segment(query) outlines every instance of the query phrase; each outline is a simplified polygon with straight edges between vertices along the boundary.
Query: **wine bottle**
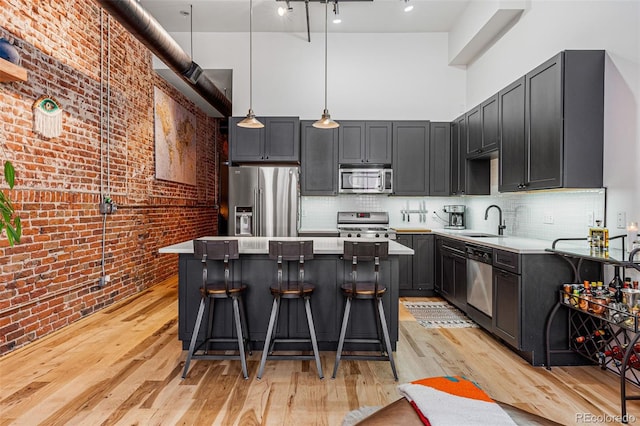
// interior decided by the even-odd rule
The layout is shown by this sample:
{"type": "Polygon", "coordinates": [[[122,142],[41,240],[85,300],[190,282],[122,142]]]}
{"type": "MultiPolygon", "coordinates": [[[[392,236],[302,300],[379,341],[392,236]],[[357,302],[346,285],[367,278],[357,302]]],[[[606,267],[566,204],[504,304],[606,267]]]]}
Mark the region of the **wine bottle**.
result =
{"type": "Polygon", "coordinates": [[[583,343],[587,341],[588,340],[605,340],[609,337],[609,333],[605,330],[603,329],[599,329],[594,331],[591,335],[581,336],[576,337],[575,340],[576,343],[583,343]]]}
{"type": "Polygon", "coordinates": [[[614,266],[614,276],[609,285],[610,292],[614,292],[615,293],[614,297],[616,302],[619,303],[622,301],[622,291],[623,283],[620,277],[619,272],[619,266],[614,266]]]}

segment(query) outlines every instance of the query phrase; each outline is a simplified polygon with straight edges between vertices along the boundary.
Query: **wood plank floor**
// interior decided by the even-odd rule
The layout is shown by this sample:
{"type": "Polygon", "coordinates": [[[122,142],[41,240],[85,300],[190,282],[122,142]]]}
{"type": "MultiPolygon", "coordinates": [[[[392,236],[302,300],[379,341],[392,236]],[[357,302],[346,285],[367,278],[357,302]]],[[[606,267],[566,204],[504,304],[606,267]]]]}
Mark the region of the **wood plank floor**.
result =
{"type": "MultiPolygon", "coordinates": [[[[194,424],[247,425],[340,425],[346,412],[365,406],[383,406],[399,398],[388,362],[342,361],[337,380],[330,379],[335,353],[322,352],[322,362],[327,378],[319,381],[313,361],[268,361],[262,381],[256,379],[260,351],[254,352],[249,361],[250,379],[242,379],[239,361],[195,361],[186,380],[180,378],[185,355],[177,338],[177,278],[171,278],[136,296],[93,315],[28,346],[0,358],[0,424],[93,425],[127,424],[148,425],[194,424]]],[[[462,375],[475,381],[494,398],[566,425],[586,423],[584,415],[603,416],[590,423],[615,424],[620,412],[618,377],[594,367],[554,367],[551,371],[529,365],[480,329],[424,329],[401,306],[400,313],[400,336],[396,358],[401,383],[429,376],[462,375]]],[[[629,413],[640,418],[640,402],[629,402],[629,413]]]]}

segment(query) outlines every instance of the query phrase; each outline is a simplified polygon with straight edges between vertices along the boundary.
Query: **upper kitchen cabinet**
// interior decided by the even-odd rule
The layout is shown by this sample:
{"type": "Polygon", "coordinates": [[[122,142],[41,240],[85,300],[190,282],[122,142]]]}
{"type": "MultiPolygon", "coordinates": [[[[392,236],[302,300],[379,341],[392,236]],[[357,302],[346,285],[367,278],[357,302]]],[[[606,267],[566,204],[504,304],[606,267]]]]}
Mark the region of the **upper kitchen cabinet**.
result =
{"type": "Polygon", "coordinates": [[[450,166],[450,195],[465,195],[466,159],[466,120],[464,115],[454,120],[451,124],[451,143],[450,166]]]}
{"type": "Polygon", "coordinates": [[[523,189],[603,187],[603,129],[604,107],[604,68],[605,56],[604,51],[584,51],[564,51],[535,69],[526,75],[525,120],[526,137],[525,166],[527,174],[523,189]]]}
{"type": "Polygon", "coordinates": [[[230,117],[230,159],[232,163],[255,162],[300,162],[300,126],[298,117],[257,117],[266,127],[259,129],[254,129],[238,127],[237,123],[245,117],[230,117]]]}
{"type": "Polygon", "coordinates": [[[339,164],[391,164],[392,160],[392,122],[384,121],[340,121],[339,134],[339,164]]]}
{"type": "Polygon", "coordinates": [[[485,155],[493,152],[498,149],[498,140],[499,136],[498,125],[498,95],[496,94],[482,103],[480,105],[466,113],[467,129],[467,157],[485,156],[485,155]]]}
{"type": "Polygon", "coordinates": [[[406,121],[393,122],[393,194],[407,196],[424,196],[429,195],[429,183],[430,123],[426,121],[406,121]]]}
{"type": "Polygon", "coordinates": [[[525,188],[526,163],[525,148],[525,77],[522,77],[499,92],[498,96],[500,108],[499,123],[500,139],[499,174],[499,192],[517,191],[525,188]]]}
{"type": "Polygon", "coordinates": [[[501,136],[499,191],[512,191],[555,188],[598,188],[603,186],[603,128],[604,106],[604,51],[564,51],[544,63],[500,92],[500,130],[501,136]]]}
{"type": "Polygon", "coordinates": [[[301,195],[337,195],[338,161],[338,129],[319,129],[312,126],[313,121],[306,121],[301,121],[301,178],[300,182],[301,188],[301,195]]]}
{"type": "Polygon", "coordinates": [[[446,196],[450,195],[451,174],[451,125],[447,122],[431,122],[430,127],[430,144],[429,167],[430,174],[429,183],[430,186],[429,195],[436,196],[446,196]]]}

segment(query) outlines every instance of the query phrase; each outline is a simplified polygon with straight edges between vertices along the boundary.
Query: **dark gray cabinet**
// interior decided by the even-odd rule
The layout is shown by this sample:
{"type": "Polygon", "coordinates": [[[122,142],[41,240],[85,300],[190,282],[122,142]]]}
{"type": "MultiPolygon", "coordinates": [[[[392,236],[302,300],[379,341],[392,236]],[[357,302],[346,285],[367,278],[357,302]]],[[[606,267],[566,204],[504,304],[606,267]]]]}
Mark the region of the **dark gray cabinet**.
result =
{"type": "Polygon", "coordinates": [[[483,153],[493,152],[499,148],[499,108],[498,95],[496,94],[485,101],[480,105],[482,120],[482,146],[481,148],[483,153]]]}
{"type": "Polygon", "coordinates": [[[430,122],[430,131],[429,180],[429,195],[436,196],[446,196],[450,195],[451,176],[451,126],[449,122],[430,122]]]}
{"type": "Polygon", "coordinates": [[[466,312],[467,308],[466,297],[467,290],[466,279],[466,259],[464,242],[442,237],[437,237],[436,241],[437,247],[437,266],[436,287],[445,299],[460,309],[466,312]]]}
{"type": "Polygon", "coordinates": [[[475,156],[482,150],[482,121],[480,104],[465,114],[465,118],[467,125],[467,129],[466,152],[467,156],[475,156]]]}
{"type": "Polygon", "coordinates": [[[300,162],[300,130],[298,117],[257,117],[265,126],[259,129],[242,128],[236,125],[245,117],[230,117],[229,122],[229,129],[230,159],[232,163],[255,162],[300,162]]]}
{"type": "MultiPolygon", "coordinates": [[[[317,255],[305,264],[305,277],[316,286],[311,302],[317,338],[321,350],[334,350],[339,337],[341,321],[345,303],[340,286],[350,279],[351,265],[337,255],[317,255]]],[[[241,259],[233,262],[231,274],[233,278],[242,280],[248,287],[244,300],[246,308],[250,338],[259,348],[265,339],[272,302],[269,287],[277,273],[276,262],[266,255],[258,254],[253,255],[242,254],[241,259]]],[[[200,299],[200,287],[202,280],[202,266],[200,261],[190,254],[179,254],[178,309],[178,337],[182,342],[183,349],[187,348],[192,335],[200,299]]],[[[393,348],[398,340],[398,260],[407,256],[391,256],[380,263],[380,280],[386,284],[388,289],[383,298],[393,348]]],[[[308,328],[303,301],[292,300],[281,304],[277,336],[292,338],[308,338],[308,328]]],[[[372,339],[377,333],[374,318],[373,303],[355,303],[349,327],[354,338],[372,339]]],[[[216,302],[214,335],[222,337],[233,336],[235,332],[232,316],[231,300],[216,302]]],[[[364,262],[359,265],[359,278],[366,280],[373,279],[373,264],[364,262]]],[[[283,267],[284,279],[296,280],[298,271],[297,266],[294,262],[283,267]]],[[[222,267],[210,261],[210,279],[221,279],[222,267]]],[[[203,339],[206,328],[202,327],[199,336],[203,339]]],[[[209,312],[205,312],[204,321],[208,321],[209,312]]],[[[305,342],[301,348],[305,349],[310,346],[305,342]]],[[[228,347],[232,349],[234,344],[230,343],[228,347]]]]}
{"type": "Polygon", "coordinates": [[[400,296],[409,296],[431,295],[434,289],[435,273],[435,239],[434,235],[426,234],[398,234],[396,241],[401,244],[414,249],[414,256],[401,256],[399,260],[400,270],[400,278],[399,282],[400,296]]]}
{"type": "Polygon", "coordinates": [[[301,195],[337,195],[338,163],[338,129],[319,129],[312,126],[313,121],[309,120],[301,121],[301,178],[300,182],[301,190],[301,195]]]}
{"type": "Polygon", "coordinates": [[[429,179],[430,125],[429,121],[399,121],[393,123],[393,187],[393,194],[407,196],[424,196],[429,195],[429,179]]]}
{"type": "Polygon", "coordinates": [[[454,120],[451,124],[451,143],[450,166],[450,174],[451,178],[450,185],[450,195],[464,195],[466,190],[465,182],[466,170],[466,121],[464,115],[454,120]]]}
{"type": "Polygon", "coordinates": [[[499,125],[500,135],[499,178],[499,192],[517,191],[526,188],[525,145],[526,140],[525,129],[525,78],[522,77],[500,91],[498,95],[500,109],[499,125]]]}
{"type": "Polygon", "coordinates": [[[496,94],[483,102],[465,114],[468,129],[467,134],[467,157],[485,156],[490,153],[498,149],[499,130],[498,129],[498,96],[496,94]]]}
{"type": "Polygon", "coordinates": [[[392,160],[392,126],[391,122],[385,121],[350,121],[340,121],[339,134],[339,160],[340,164],[391,164],[392,160]]]}
{"type": "Polygon", "coordinates": [[[604,107],[604,69],[605,55],[603,50],[570,50],[562,52],[525,75],[525,118],[526,140],[525,161],[526,179],[523,189],[571,188],[602,187],[603,181],[603,129],[604,107]]]}
{"type": "Polygon", "coordinates": [[[515,349],[520,349],[521,322],[522,318],[521,311],[521,283],[519,259],[519,255],[515,253],[494,249],[493,254],[493,287],[494,301],[492,323],[493,333],[515,349]]]}

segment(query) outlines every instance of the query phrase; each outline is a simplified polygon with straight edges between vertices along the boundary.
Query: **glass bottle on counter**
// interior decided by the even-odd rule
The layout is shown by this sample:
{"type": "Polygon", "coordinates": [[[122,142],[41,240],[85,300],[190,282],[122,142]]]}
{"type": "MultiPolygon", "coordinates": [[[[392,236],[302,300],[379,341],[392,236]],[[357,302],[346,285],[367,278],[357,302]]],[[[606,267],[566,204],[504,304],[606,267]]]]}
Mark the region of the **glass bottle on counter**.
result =
{"type": "Polygon", "coordinates": [[[614,276],[609,285],[609,289],[611,293],[614,293],[615,302],[620,303],[622,300],[622,291],[623,283],[620,277],[619,272],[620,267],[615,265],[614,270],[614,276]]]}
{"type": "Polygon", "coordinates": [[[602,221],[596,219],[596,226],[589,229],[589,239],[590,247],[593,252],[608,252],[609,244],[609,230],[605,227],[601,227],[600,225],[602,221]]]}

